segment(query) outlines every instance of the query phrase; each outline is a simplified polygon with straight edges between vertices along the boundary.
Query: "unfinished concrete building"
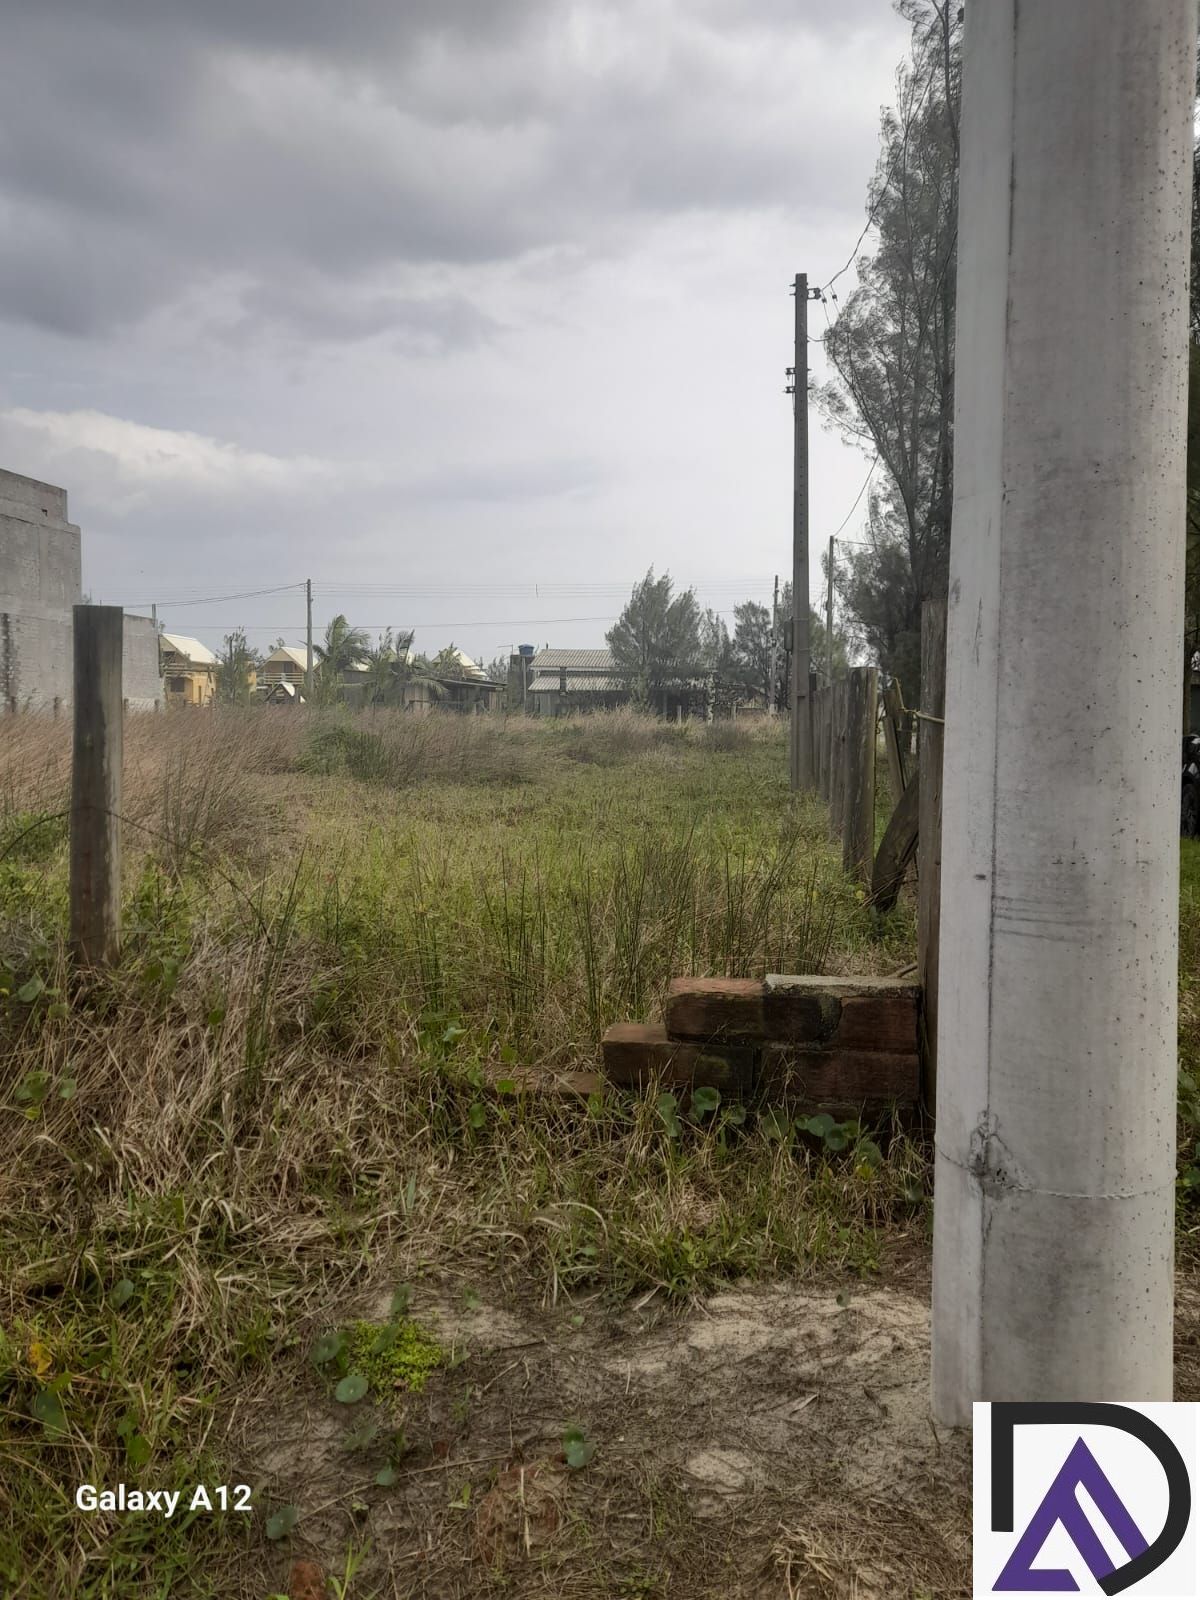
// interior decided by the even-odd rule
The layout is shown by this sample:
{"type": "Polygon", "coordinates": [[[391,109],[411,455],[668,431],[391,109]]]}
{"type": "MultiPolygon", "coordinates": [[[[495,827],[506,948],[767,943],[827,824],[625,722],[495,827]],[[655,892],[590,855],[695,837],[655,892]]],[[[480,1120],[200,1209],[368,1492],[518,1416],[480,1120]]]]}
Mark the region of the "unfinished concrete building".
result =
{"type": "MultiPolygon", "coordinates": [[[[65,489],[0,469],[0,707],[8,711],[43,711],[69,707],[72,695],[72,611],[82,600],[80,528],[67,520],[67,495],[65,489]]],[[[156,626],[150,617],[125,616],[123,691],[129,710],[156,710],[162,698],[156,626]]]]}

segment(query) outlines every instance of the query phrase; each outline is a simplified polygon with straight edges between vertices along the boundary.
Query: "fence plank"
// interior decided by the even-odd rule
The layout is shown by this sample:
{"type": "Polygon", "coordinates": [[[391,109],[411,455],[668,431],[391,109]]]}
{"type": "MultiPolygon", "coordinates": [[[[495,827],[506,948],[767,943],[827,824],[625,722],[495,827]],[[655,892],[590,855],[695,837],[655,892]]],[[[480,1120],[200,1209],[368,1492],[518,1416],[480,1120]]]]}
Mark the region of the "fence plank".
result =
{"type": "Polygon", "coordinates": [[[831,779],[829,805],[831,830],[835,838],[841,838],[844,811],[845,775],[844,707],[845,701],[845,678],[834,681],[832,700],[830,746],[831,750],[831,779]]]}
{"type": "Polygon", "coordinates": [[[850,670],[846,686],[844,781],[844,796],[842,821],[843,865],[846,872],[866,882],[870,880],[874,858],[876,708],[878,697],[878,673],[875,667],[855,667],[850,670]]]}
{"type": "Polygon", "coordinates": [[[816,766],[819,760],[818,747],[820,741],[816,719],[816,672],[811,671],[808,675],[808,786],[814,795],[818,786],[816,782],[816,766]]]}
{"type": "Polygon", "coordinates": [[[884,715],[883,719],[885,747],[888,765],[892,802],[894,806],[898,805],[909,782],[902,725],[904,718],[901,688],[897,680],[892,677],[883,691],[884,715]]]}
{"type": "Polygon", "coordinates": [[[918,772],[909,784],[894,809],[876,855],[872,876],[872,903],[880,914],[889,911],[896,902],[909,864],[917,850],[918,834],[920,777],[918,772]]]}
{"type": "Polygon", "coordinates": [[[121,871],[121,803],[123,727],[122,690],[123,616],[122,607],[75,605],[73,616],[73,753],[70,822],[69,898],[71,951],[78,965],[98,967],[113,964],[119,955],[121,871]]]}
{"type": "Polygon", "coordinates": [[[930,1110],[935,1105],[940,923],[943,722],[945,703],[946,601],[926,601],[922,608],[920,715],[918,722],[918,762],[920,781],[918,864],[918,970],[923,992],[921,1036],[924,1098],[930,1110]]]}

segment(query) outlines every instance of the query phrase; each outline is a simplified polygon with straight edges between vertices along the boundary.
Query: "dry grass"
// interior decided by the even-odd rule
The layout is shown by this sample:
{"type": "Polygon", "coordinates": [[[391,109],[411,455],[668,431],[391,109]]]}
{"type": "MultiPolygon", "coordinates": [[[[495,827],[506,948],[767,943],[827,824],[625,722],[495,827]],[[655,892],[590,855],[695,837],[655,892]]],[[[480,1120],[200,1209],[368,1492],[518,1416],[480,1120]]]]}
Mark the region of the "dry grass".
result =
{"type": "MultiPolygon", "coordinates": [[[[133,719],[127,731],[124,956],[119,970],[84,985],[64,963],[67,726],[10,719],[0,760],[0,1591],[23,1600],[187,1595],[259,1600],[285,1583],[289,1549],[315,1555],[351,1594],[628,1596],[945,1594],[962,1559],[954,1521],[908,1538],[873,1509],[798,1476],[789,1503],[762,1493],[738,1499],[736,1518],[698,1516],[670,1417],[691,1416],[707,1450],[746,1428],[749,1366],[738,1356],[709,1397],[686,1361],[667,1416],[649,1382],[631,1414],[627,1379],[598,1380],[618,1346],[632,1361],[648,1337],[670,1353],[690,1305],[725,1284],[890,1278],[923,1247],[925,1153],[883,1129],[883,1165],[830,1156],[742,1121],[732,1107],[674,1137],[653,1096],[569,1102],[517,1092],[525,1070],[594,1067],[599,1031],[615,1017],[651,1015],[673,973],[893,968],[911,952],[911,908],[877,927],[828,845],[819,808],[788,801],[779,728],[670,726],[626,714],[543,725],[440,716],[295,717],[273,712],[133,719]],[[316,1335],[377,1311],[400,1283],[449,1331],[455,1357],[404,1419],[397,1487],[376,1487],[382,1456],[309,1360],[316,1335]],[[245,1477],[255,1485],[255,1515],[173,1520],[81,1516],[69,1502],[76,1482],[164,1487],[245,1477]],[[568,1481],[543,1462],[575,1406],[599,1443],[597,1463],[568,1481]],[[485,1333],[464,1309],[482,1292],[517,1324],[485,1333]],[[289,1498],[301,1515],[290,1542],[265,1538],[266,1516],[289,1498]],[[537,1495],[554,1487],[554,1548],[536,1549],[537,1495]],[[648,1332],[626,1319],[652,1293],[656,1320],[648,1332]],[[282,1419],[308,1419],[279,1458],[282,1419]],[[531,1464],[530,1503],[507,1504],[531,1464]]],[[[1196,1018],[1185,988],[1184,1040],[1196,1018]]]]}
{"type": "MultiPolygon", "coordinates": [[[[885,1129],[883,1166],[835,1158],[739,1121],[732,1107],[673,1138],[652,1096],[572,1103],[516,1092],[523,1070],[594,1067],[599,1033],[614,1018],[652,1015],[673,973],[809,969],[888,971],[911,954],[911,908],[877,927],[828,845],[819,808],[788,801],[779,728],[670,726],[626,714],[543,725],[451,717],[303,717],[267,712],[132,719],[127,732],[124,957],[119,970],[83,985],[64,963],[67,725],[10,719],[0,751],[0,1592],[26,1600],[192,1595],[261,1600],[285,1579],[284,1549],[264,1538],[265,1515],[286,1491],[302,1511],[293,1546],[321,1522],[302,1442],[299,1472],[260,1468],[262,1438],[284,1414],[323,1416],[335,1464],[350,1427],[309,1358],[314,1338],[409,1282],[417,1308],[477,1289],[549,1321],[547,1384],[567,1361],[574,1316],[610,1315],[654,1292],[667,1317],[725,1283],[886,1277],[923,1245],[925,1152],[885,1129]],[[68,1500],[73,1483],[218,1483],[254,1472],[256,1515],[173,1522],[81,1517],[68,1500]]],[[[563,1524],[574,1565],[523,1560],[499,1582],[449,1500],[506,1472],[525,1409],[536,1422],[540,1381],[514,1392],[527,1357],[498,1336],[432,1383],[428,1407],[406,1421],[404,1495],[372,1489],[368,1521],[340,1508],[338,1573],[360,1562],[350,1594],[702,1595],[706,1572],[732,1595],[739,1543],[754,1547],[752,1595],[869,1593],[854,1573],[883,1572],[896,1595],[940,1594],[958,1547],[931,1533],[905,1567],[901,1536],[872,1514],[787,1518],[777,1503],[742,1506],[736,1524],[697,1521],[674,1468],[647,1475],[631,1501],[598,1468],[563,1524]],[[474,1468],[473,1422],[501,1395],[512,1430],[499,1462],[474,1468]]],[[[1185,989],[1183,1035],[1194,1044],[1194,996],[1185,989]]],[[[594,1411],[619,1429],[620,1394],[594,1411]]],[[[1193,892],[1184,959],[1200,926],[1193,892]]]]}

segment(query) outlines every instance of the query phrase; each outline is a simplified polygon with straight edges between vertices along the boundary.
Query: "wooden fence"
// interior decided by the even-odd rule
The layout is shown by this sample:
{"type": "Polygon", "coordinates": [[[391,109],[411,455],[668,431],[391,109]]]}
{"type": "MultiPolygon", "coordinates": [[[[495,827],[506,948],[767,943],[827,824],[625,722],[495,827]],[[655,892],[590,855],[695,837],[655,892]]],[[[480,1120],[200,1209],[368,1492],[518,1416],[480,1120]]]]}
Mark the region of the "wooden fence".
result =
{"type": "Polygon", "coordinates": [[[813,689],[812,768],[816,790],[829,804],[831,831],[841,842],[844,869],[870,887],[871,902],[881,912],[892,908],[908,870],[915,861],[918,887],[918,972],[922,995],[921,1032],[924,1095],[931,1105],[936,1075],[937,988],[940,921],[941,783],[944,706],[946,602],[926,602],[922,612],[922,656],[916,708],[906,707],[902,686],[893,679],[880,688],[877,668],[853,667],[843,678],[813,689]],[[890,819],[876,848],[876,763],[882,746],[892,804],[890,819]]]}

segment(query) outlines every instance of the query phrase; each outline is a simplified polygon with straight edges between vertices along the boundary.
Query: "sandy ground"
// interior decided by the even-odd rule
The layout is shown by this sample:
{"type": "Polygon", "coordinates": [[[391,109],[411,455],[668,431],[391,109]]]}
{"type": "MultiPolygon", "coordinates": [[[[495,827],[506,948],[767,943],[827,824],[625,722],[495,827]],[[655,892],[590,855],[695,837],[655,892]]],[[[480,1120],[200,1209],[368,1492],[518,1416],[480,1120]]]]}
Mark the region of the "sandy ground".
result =
{"type": "MultiPolygon", "coordinates": [[[[303,1559],[339,1576],[350,1548],[367,1551],[350,1596],[708,1597],[949,1597],[968,1591],[970,1441],[934,1428],[928,1414],[928,1289],[918,1273],[911,1285],[732,1287],[680,1312],[651,1299],[618,1308],[587,1300],[549,1308],[494,1296],[418,1289],[411,1312],[454,1350],[454,1363],[399,1406],[338,1406],[317,1374],[280,1412],[278,1398],[243,1411],[233,1447],[262,1489],[258,1503],[295,1503],[302,1517],[279,1555],[279,1587],[287,1591],[290,1561],[303,1559]],[[388,1430],[400,1419],[409,1446],[392,1487],[375,1486],[387,1439],[367,1439],[372,1423],[388,1430]],[[563,1458],[564,1434],[578,1426],[594,1453],[574,1471],[563,1458]]],[[[301,1600],[303,1569],[291,1578],[293,1600],[301,1600]]],[[[360,1312],[384,1318],[387,1299],[360,1312]]]]}
{"type": "MultiPolygon", "coordinates": [[[[730,1287],[681,1312],[653,1297],[618,1308],[587,1299],[546,1307],[496,1295],[426,1288],[415,1294],[412,1312],[454,1350],[454,1363],[398,1409],[409,1445],[392,1488],[375,1486],[384,1448],[361,1440],[364,1422],[390,1427],[396,1418],[381,1406],[340,1407],[316,1375],[279,1415],[278,1399],[244,1411],[237,1448],[271,1503],[294,1502],[302,1518],[277,1557],[279,1590],[306,1600],[305,1577],[343,1574],[349,1550],[364,1553],[349,1597],[562,1597],[567,1600],[847,1597],[864,1600],[954,1600],[969,1593],[970,1446],[968,1437],[935,1428],[928,1413],[928,1269],[919,1261],[889,1285],[730,1287]],[[562,1439],[573,1424],[583,1430],[592,1457],[576,1471],[566,1466],[562,1439]]],[[[1192,1270],[1179,1278],[1176,1397],[1200,1398],[1200,1275],[1192,1270]]],[[[363,1313],[386,1316],[386,1297],[363,1313]]]]}

